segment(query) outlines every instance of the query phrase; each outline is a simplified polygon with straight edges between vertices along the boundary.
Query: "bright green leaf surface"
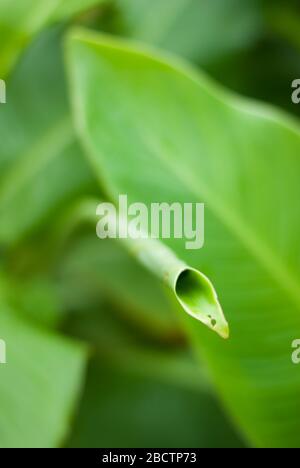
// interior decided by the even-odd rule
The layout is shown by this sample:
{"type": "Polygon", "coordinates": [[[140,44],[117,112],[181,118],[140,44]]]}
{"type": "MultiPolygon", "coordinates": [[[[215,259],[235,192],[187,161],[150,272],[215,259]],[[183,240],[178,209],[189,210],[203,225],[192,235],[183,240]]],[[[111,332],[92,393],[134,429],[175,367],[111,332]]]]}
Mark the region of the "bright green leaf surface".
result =
{"type": "Polygon", "coordinates": [[[6,342],[6,356],[7,364],[0,364],[0,394],[1,408],[0,431],[0,445],[5,448],[12,447],[52,447],[60,445],[70,428],[71,419],[78,396],[82,381],[86,354],[82,347],[71,342],[46,333],[25,323],[23,319],[5,304],[0,298],[0,338],[6,342]]]}
{"type": "Polygon", "coordinates": [[[183,241],[169,242],[182,258],[209,276],[214,283],[231,329],[231,340],[224,342],[207,331],[197,321],[184,317],[192,338],[207,363],[222,399],[251,442],[258,446],[299,446],[300,416],[299,402],[300,382],[299,369],[291,363],[291,341],[299,335],[300,323],[299,207],[300,135],[298,123],[276,111],[257,104],[241,100],[224,92],[203,76],[176,59],[159,57],[150,51],[82,31],[73,33],[69,41],[69,55],[74,111],[78,129],[91,161],[101,180],[105,179],[112,198],[116,199],[119,193],[129,193],[129,201],[153,202],[162,201],[200,201],[206,204],[206,244],[201,251],[185,251],[183,241]]]}

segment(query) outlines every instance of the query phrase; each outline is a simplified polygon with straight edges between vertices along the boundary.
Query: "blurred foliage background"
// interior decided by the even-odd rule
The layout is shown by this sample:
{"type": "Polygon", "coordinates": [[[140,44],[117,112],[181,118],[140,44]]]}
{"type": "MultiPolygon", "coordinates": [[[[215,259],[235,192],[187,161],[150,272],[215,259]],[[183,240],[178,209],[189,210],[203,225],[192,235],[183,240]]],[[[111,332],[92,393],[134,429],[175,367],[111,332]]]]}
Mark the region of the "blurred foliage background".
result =
{"type": "Polygon", "coordinates": [[[90,197],[101,200],[104,196],[78,142],[72,122],[64,65],[63,41],[67,30],[77,24],[121,38],[130,38],[182,57],[234,92],[278,106],[298,116],[300,107],[291,103],[291,82],[300,75],[300,2],[289,0],[106,0],[47,1],[21,0],[15,2],[0,0],[0,77],[7,81],[7,104],[0,106],[0,337],[6,341],[8,364],[0,366],[0,447],[42,446],[93,447],[245,447],[253,444],[224,407],[211,382],[205,363],[201,365],[193,353],[185,330],[178,319],[177,306],[158,281],[146,271],[115,241],[100,242],[94,234],[95,225],[89,222],[90,197]]]}

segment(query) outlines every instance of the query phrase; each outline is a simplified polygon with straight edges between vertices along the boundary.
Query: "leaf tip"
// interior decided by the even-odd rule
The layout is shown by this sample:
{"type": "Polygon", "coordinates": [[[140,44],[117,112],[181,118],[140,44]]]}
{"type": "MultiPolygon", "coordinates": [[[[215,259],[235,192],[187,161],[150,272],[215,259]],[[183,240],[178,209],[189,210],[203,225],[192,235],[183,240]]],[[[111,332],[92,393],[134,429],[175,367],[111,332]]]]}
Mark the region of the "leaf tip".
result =
{"type": "Polygon", "coordinates": [[[204,275],[194,268],[186,267],[179,272],[175,282],[175,294],[180,304],[187,313],[200,321],[224,339],[229,339],[229,326],[226,320],[221,306],[214,288],[210,280],[204,275]]]}

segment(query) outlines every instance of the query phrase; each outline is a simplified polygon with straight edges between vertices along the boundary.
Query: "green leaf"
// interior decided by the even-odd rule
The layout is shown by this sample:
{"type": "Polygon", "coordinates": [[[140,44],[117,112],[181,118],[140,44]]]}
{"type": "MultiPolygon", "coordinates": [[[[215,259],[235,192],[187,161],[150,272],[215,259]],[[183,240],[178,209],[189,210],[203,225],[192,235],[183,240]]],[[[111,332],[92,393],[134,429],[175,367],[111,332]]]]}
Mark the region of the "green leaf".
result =
{"type": "Polygon", "coordinates": [[[73,242],[65,251],[60,261],[60,282],[65,304],[73,311],[80,305],[87,304],[91,298],[104,297],[117,306],[120,315],[152,336],[162,338],[166,340],[173,340],[181,336],[181,330],[174,316],[172,303],[163,289],[159,281],[144,269],[114,240],[100,240],[94,235],[86,235],[73,242]]]}
{"type": "Polygon", "coordinates": [[[93,351],[94,355],[112,364],[122,368],[126,367],[143,376],[151,377],[178,386],[207,393],[212,393],[211,385],[205,369],[197,361],[190,351],[188,344],[185,340],[179,339],[170,343],[166,338],[162,345],[162,341],[154,340],[142,332],[129,321],[116,306],[104,299],[95,303],[87,303],[85,309],[77,309],[70,314],[64,325],[64,329],[77,340],[88,342],[93,351]]]}
{"type": "MultiPolygon", "coordinates": [[[[174,255],[174,252],[156,240],[142,239],[133,242],[129,239],[124,239],[124,244],[131,254],[135,257],[152,273],[159,279],[163,281],[173,293],[184,310],[189,314],[206,325],[225,339],[229,337],[229,329],[221,307],[218,301],[217,295],[209,279],[200,272],[193,268],[191,268],[174,255]]],[[[126,222],[124,218],[118,221],[112,216],[110,221],[116,228],[125,229],[120,226],[126,222]]],[[[111,277],[117,276],[118,269],[112,264],[111,277]]],[[[130,233],[136,240],[139,233],[135,229],[130,233]]],[[[91,214],[91,222],[96,221],[93,211],[91,214]]],[[[82,213],[82,206],[79,204],[79,213],[82,213]]],[[[138,283],[134,287],[137,296],[138,283]]],[[[84,209],[83,219],[86,220],[86,213],[84,209]]],[[[123,284],[123,290],[126,288],[127,284],[123,284]]],[[[78,217],[73,212],[72,217],[78,217]]],[[[147,317],[143,313],[143,320],[147,317]]],[[[122,265],[120,270],[125,271],[122,265]]],[[[106,269],[104,269],[104,275],[106,275],[106,269]]],[[[146,303],[144,297],[142,302],[146,303]]],[[[67,221],[67,231],[69,229],[67,221]]]]}
{"type": "Polygon", "coordinates": [[[151,0],[116,0],[115,4],[119,12],[120,17],[119,22],[122,26],[124,35],[156,45],[181,55],[202,64],[210,62],[227,55],[242,50],[250,45],[258,39],[262,33],[263,17],[260,3],[256,0],[245,0],[241,2],[237,0],[151,0]]]}
{"type": "Polygon", "coordinates": [[[133,255],[152,273],[169,287],[186,313],[198,320],[217,333],[223,338],[227,339],[229,335],[229,328],[215,290],[210,280],[202,273],[196,269],[192,268],[177,257],[172,250],[159,241],[152,239],[139,239],[137,236],[138,232],[131,231],[132,238],[127,238],[123,240],[124,244],[133,255]]]}
{"type": "Polygon", "coordinates": [[[266,6],[266,16],[269,23],[272,28],[278,35],[287,40],[290,44],[295,46],[296,50],[300,48],[300,43],[298,31],[299,31],[300,21],[299,9],[297,4],[292,2],[290,4],[286,3],[274,2],[275,3],[266,6]]]}
{"type": "Polygon", "coordinates": [[[220,410],[219,406],[211,395],[196,390],[183,388],[179,385],[167,383],[132,370],[124,361],[120,367],[109,360],[108,363],[95,360],[90,368],[87,383],[87,387],[72,436],[67,445],[73,447],[205,447],[239,447],[243,445],[220,410]]]}
{"type": "MultiPolygon", "coordinates": [[[[131,254],[139,260],[156,278],[156,284],[148,273],[145,277],[144,284],[139,280],[142,269],[138,269],[134,262],[128,260],[124,254],[120,258],[121,249],[116,247],[114,243],[98,242],[99,247],[105,250],[106,254],[102,253],[99,257],[100,250],[94,256],[94,260],[89,259],[89,264],[94,264],[94,268],[88,267],[85,272],[97,269],[103,272],[99,277],[99,285],[107,284],[111,290],[114,283],[117,287],[119,298],[126,303],[136,304],[144,313],[136,315],[140,322],[148,323],[152,329],[156,321],[153,317],[153,310],[157,309],[158,317],[167,301],[162,301],[162,295],[159,286],[158,279],[163,280],[186,312],[203,323],[224,338],[228,338],[229,329],[213,286],[207,277],[195,269],[190,267],[176,257],[172,251],[158,241],[142,239],[133,242],[129,239],[124,239],[124,244],[131,254]],[[150,298],[149,291],[157,299],[155,305],[150,298]],[[109,259],[107,265],[103,264],[103,258],[109,259]],[[119,257],[116,257],[116,249],[119,250],[119,257]],[[132,276],[136,278],[132,282],[132,276]],[[144,304],[141,308],[138,304],[144,304]],[[126,297],[131,299],[126,301],[126,297]]],[[[64,216],[56,231],[54,244],[59,242],[59,236],[63,239],[78,222],[90,220],[94,224],[97,204],[92,200],[75,205],[74,209],[70,210],[69,219],[64,216]]],[[[111,217],[110,221],[114,225],[118,222],[115,217],[111,217]]],[[[126,221],[122,218],[118,223],[122,224],[126,221]]],[[[136,237],[137,232],[130,233],[136,237]]]]}
{"type": "Polygon", "coordinates": [[[48,2],[37,0],[19,0],[15,3],[10,0],[1,0],[0,7],[0,73],[1,77],[5,76],[10,70],[15,63],[18,57],[31,38],[43,28],[50,20],[59,19],[73,15],[97,3],[102,3],[101,0],[68,0],[52,0],[48,2]]]}
{"type": "Polygon", "coordinates": [[[56,9],[54,14],[53,19],[57,20],[70,17],[89,9],[100,5],[111,0],[60,0],[60,3],[56,9]]]}
{"type": "Polygon", "coordinates": [[[290,359],[291,344],[300,329],[299,205],[300,135],[298,122],[274,109],[238,98],[219,88],[207,78],[176,58],[166,58],[151,50],[79,30],[70,35],[68,44],[69,64],[74,112],[77,128],[95,170],[105,182],[111,197],[114,201],[121,192],[129,195],[129,203],[137,200],[148,205],[154,201],[176,202],[196,201],[204,202],[206,207],[206,246],[200,251],[185,251],[183,240],[167,242],[185,261],[207,274],[214,283],[231,329],[231,339],[227,342],[220,340],[187,316],[182,315],[195,345],[208,364],[213,380],[224,403],[251,443],[257,446],[299,446],[300,412],[298,401],[300,389],[300,372],[290,359]]]}
{"type": "Polygon", "coordinates": [[[70,419],[77,401],[82,382],[86,355],[84,348],[69,341],[44,332],[25,323],[16,312],[7,306],[0,296],[0,337],[6,344],[6,364],[0,364],[0,396],[1,410],[0,433],[0,446],[20,448],[54,447],[60,445],[70,428],[70,419]]]}
{"type": "Polygon", "coordinates": [[[8,104],[0,106],[0,137],[1,141],[0,164],[0,243],[5,245],[15,243],[36,228],[51,222],[51,217],[75,197],[80,197],[84,193],[93,193],[93,178],[88,166],[85,162],[75,137],[72,124],[70,120],[68,104],[66,100],[60,48],[61,30],[54,29],[42,35],[27,52],[8,84],[9,91],[8,104]]]}
{"type": "MultiPolygon", "coordinates": [[[[40,249],[34,248],[35,252],[29,251],[29,258],[35,258],[33,265],[38,264],[40,269],[44,270],[45,264],[55,269],[58,279],[58,287],[64,307],[73,312],[95,306],[105,298],[115,305],[120,312],[128,321],[153,338],[157,338],[169,341],[177,340],[182,338],[182,331],[178,321],[174,320],[174,307],[176,303],[156,277],[143,268],[139,264],[118,242],[108,239],[100,241],[95,234],[95,226],[97,222],[96,210],[100,200],[92,198],[83,198],[63,210],[62,215],[56,218],[52,228],[48,232],[46,239],[44,238],[40,249]]],[[[21,263],[17,251],[17,263],[21,263]]]]}
{"type": "Polygon", "coordinates": [[[37,0],[20,0],[17,2],[12,2],[9,0],[2,0],[0,6],[0,74],[2,77],[7,74],[10,69],[14,64],[18,56],[29,40],[32,35],[39,30],[41,26],[45,23],[60,0],[54,0],[51,2],[41,2],[37,0]]]}
{"type": "Polygon", "coordinates": [[[6,299],[7,303],[17,310],[21,311],[25,318],[32,320],[33,323],[48,328],[57,328],[63,317],[62,305],[60,299],[58,289],[52,280],[45,277],[37,276],[22,278],[14,278],[6,279],[5,284],[6,299]]]}

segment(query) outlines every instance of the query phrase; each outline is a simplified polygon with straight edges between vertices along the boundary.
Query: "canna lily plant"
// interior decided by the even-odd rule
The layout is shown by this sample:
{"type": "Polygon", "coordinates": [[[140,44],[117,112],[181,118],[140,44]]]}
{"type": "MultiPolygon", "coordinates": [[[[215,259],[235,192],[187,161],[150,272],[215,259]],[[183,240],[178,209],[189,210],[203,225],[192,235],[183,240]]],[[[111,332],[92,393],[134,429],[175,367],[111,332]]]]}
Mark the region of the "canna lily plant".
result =
{"type": "Polygon", "coordinates": [[[298,119],[277,107],[246,98],[226,89],[209,76],[226,63],[239,67],[238,54],[246,55],[262,39],[265,28],[272,28],[272,13],[250,0],[242,6],[235,0],[202,1],[156,0],[151,7],[141,0],[44,2],[22,0],[17,3],[0,1],[0,78],[6,81],[6,103],[0,104],[0,336],[6,346],[7,364],[0,364],[0,447],[110,446],[231,447],[300,447],[299,368],[291,361],[292,343],[300,334],[299,196],[300,150],[300,128],[298,119]],[[116,204],[120,194],[127,194],[130,202],[189,202],[205,204],[205,245],[199,250],[186,250],[184,239],[98,239],[96,235],[96,208],[101,199],[116,204]]]}

